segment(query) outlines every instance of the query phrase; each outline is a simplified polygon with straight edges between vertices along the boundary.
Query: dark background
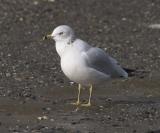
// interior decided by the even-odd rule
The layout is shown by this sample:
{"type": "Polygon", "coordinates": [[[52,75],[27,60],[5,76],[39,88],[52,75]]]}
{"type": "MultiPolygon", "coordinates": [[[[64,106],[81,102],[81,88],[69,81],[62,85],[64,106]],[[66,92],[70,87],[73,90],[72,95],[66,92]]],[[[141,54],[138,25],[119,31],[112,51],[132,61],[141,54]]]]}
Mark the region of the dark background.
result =
{"type": "MultiPolygon", "coordinates": [[[[10,132],[23,133],[77,133],[151,133],[158,133],[160,129],[159,127],[160,123],[160,72],[160,30],[149,28],[149,25],[160,23],[160,0],[57,0],[53,1],[41,0],[0,0],[0,92],[0,132],[6,133],[10,132]],[[55,27],[62,24],[66,24],[72,27],[76,32],[77,36],[95,46],[102,48],[119,61],[124,66],[130,68],[135,68],[141,70],[150,71],[144,76],[130,78],[126,81],[119,80],[107,83],[102,86],[96,87],[93,93],[93,106],[89,108],[81,108],[76,112],[73,111],[77,108],[69,104],[76,98],[76,85],[71,82],[65,77],[61,71],[59,63],[59,58],[55,50],[54,41],[42,41],[42,37],[46,34],[52,32],[55,27]]],[[[81,99],[87,99],[88,95],[88,90],[84,90],[81,99]]]]}

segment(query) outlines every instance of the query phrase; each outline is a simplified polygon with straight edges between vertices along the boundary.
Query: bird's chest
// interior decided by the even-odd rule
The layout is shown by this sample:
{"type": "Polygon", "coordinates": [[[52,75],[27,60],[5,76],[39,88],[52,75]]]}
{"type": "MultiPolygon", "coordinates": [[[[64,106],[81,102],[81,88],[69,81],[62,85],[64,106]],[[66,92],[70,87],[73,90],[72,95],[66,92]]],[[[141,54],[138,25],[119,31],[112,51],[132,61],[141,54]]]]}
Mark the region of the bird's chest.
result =
{"type": "Polygon", "coordinates": [[[83,66],[84,62],[81,57],[80,54],[81,53],[79,53],[75,51],[76,52],[70,51],[72,52],[69,52],[66,54],[61,58],[61,66],[62,70],[64,73],[69,79],[74,81],[75,80],[79,78],[84,72],[83,73],[84,69],[83,70],[81,69],[83,66]]]}

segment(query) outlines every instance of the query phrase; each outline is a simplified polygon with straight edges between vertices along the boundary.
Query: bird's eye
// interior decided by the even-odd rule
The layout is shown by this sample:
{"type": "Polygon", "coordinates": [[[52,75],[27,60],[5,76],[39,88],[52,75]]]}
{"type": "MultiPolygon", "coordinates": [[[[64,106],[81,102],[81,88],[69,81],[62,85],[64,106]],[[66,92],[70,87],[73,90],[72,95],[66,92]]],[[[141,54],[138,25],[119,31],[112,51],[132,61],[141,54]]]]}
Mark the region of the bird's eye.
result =
{"type": "Polygon", "coordinates": [[[59,35],[62,35],[63,33],[64,32],[60,32],[59,35]]]}

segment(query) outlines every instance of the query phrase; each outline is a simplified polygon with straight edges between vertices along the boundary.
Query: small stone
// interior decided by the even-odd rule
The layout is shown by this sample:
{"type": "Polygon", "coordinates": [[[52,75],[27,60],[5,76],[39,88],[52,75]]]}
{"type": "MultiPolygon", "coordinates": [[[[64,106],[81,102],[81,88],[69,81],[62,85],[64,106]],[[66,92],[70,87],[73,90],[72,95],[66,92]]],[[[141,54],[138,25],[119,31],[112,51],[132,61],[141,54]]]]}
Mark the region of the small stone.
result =
{"type": "Polygon", "coordinates": [[[71,81],[70,84],[71,85],[73,85],[75,83],[71,81]]]}
{"type": "Polygon", "coordinates": [[[10,77],[12,75],[10,73],[6,73],[6,77],[10,77]]]}
{"type": "Polygon", "coordinates": [[[107,48],[104,48],[105,51],[107,51],[107,48]]]}
{"type": "Polygon", "coordinates": [[[111,116],[107,116],[107,119],[110,120],[112,119],[111,116]]]}
{"type": "Polygon", "coordinates": [[[36,118],[39,120],[40,120],[44,119],[41,117],[36,118]]]}
{"type": "Polygon", "coordinates": [[[32,4],[37,5],[39,4],[38,1],[33,1],[35,2],[32,4]]]}
{"type": "Polygon", "coordinates": [[[43,119],[46,120],[49,118],[47,116],[43,116],[43,119]]]}
{"type": "Polygon", "coordinates": [[[24,20],[21,16],[19,19],[19,21],[23,21],[24,20]]]}
{"type": "Polygon", "coordinates": [[[55,0],[48,0],[48,2],[55,2],[55,0]]]}
{"type": "Polygon", "coordinates": [[[46,116],[41,116],[36,119],[40,120],[47,120],[49,118],[46,116]]]}
{"type": "Polygon", "coordinates": [[[6,55],[9,57],[12,55],[10,54],[6,55]]]}
{"type": "Polygon", "coordinates": [[[49,107],[43,107],[45,108],[41,108],[46,111],[50,111],[52,109],[49,107]]]}
{"type": "Polygon", "coordinates": [[[128,20],[124,17],[121,19],[124,21],[128,20]]]}
{"type": "Polygon", "coordinates": [[[52,122],[56,121],[52,118],[52,119],[49,120],[52,122]]]}
{"type": "Polygon", "coordinates": [[[103,106],[99,106],[101,108],[105,108],[103,106]]]}

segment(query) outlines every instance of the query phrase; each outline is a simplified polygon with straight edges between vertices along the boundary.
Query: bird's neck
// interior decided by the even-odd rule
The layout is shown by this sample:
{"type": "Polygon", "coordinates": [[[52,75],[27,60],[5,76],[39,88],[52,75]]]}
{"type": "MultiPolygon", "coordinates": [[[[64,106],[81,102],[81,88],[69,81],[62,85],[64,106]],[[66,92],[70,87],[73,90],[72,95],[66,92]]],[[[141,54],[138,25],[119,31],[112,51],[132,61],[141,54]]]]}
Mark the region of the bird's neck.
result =
{"type": "Polygon", "coordinates": [[[66,48],[71,47],[69,46],[73,46],[72,45],[75,40],[75,38],[70,38],[66,39],[62,41],[63,40],[59,41],[56,41],[56,50],[60,57],[62,57],[62,54],[65,52],[66,48]]]}
{"type": "Polygon", "coordinates": [[[62,57],[62,55],[64,52],[65,48],[67,44],[66,42],[61,41],[57,41],[56,44],[56,50],[59,56],[62,57]]]}

